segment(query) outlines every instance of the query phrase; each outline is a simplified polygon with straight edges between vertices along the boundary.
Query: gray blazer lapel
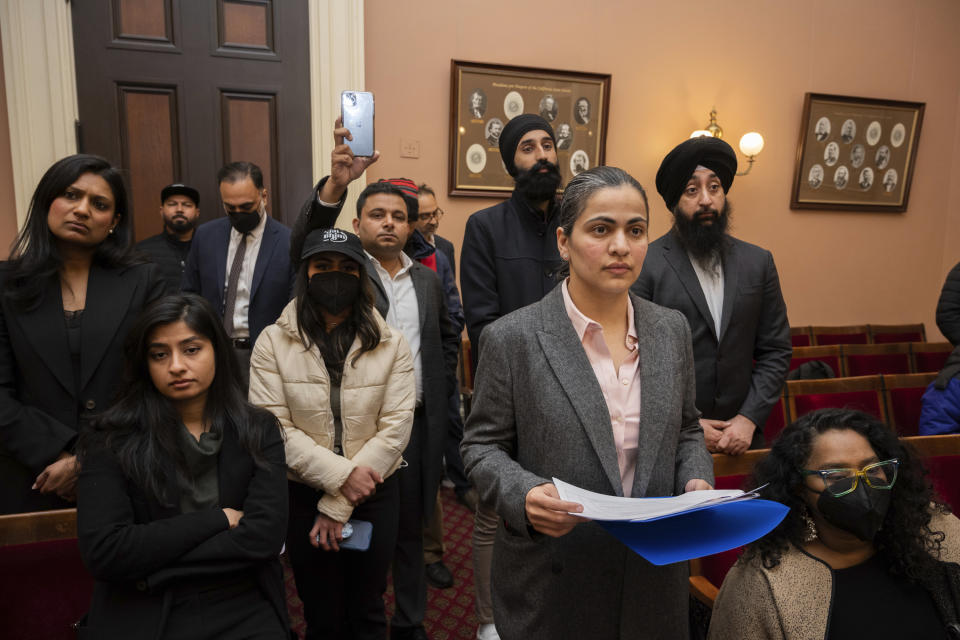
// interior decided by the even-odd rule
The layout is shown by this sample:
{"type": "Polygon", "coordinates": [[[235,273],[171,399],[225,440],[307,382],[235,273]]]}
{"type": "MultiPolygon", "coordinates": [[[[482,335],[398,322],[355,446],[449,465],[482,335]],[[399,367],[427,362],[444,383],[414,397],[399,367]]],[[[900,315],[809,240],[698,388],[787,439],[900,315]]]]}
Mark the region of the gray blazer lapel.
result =
{"type": "Polygon", "coordinates": [[[668,359],[673,360],[681,356],[672,350],[673,342],[666,342],[658,335],[657,326],[658,322],[648,312],[648,307],[651,303],[631,295],[631,299],[634,309],[640,364],[640,383],[641,405],[638,452],[632,493],[632,497],[642,497],[646,490],[654,467],[663,462],[656,458],[664,431],[665,417],[669,412],[663,404],[665,386],[676,384],[674,380],[664,380],[662,363],[668,359]]]}
{"type": "Polygon", "coordinates": [[[593,446],[615,494],[622,497],[623,492],[611,422],[602,391],[581,343],[565,311],[561,289],[558,285],[544,298],[542,308],[543,330],[536,333],[545,357],[564,390],[593,446]]]}
{"type": "Polygon", "coordinates": [[[730,242],[723,257],[724,296],[722,309],[721,320],[720,334],[718,338],[718,342],[722,339],[730,323],[731,318],[738,290],[739,265],[737,253],[736,243],[730,242]]]}
{"type": "Polygon", "coordinates": [[[426,304],[429,299],[428,287],[430,287],[429,276],[425,271],[433,272],[427,267],[425,267],[419,263],[415,262],[410,268],[410,273],[417,299],[421,333],[428,317],[426,304]]]}
{"type": "Polygon", "coordinates": [[[384,319],[386,318],[389,307],[389,301],[379,275],[374,264],[368,259],[365,266],[369,279],[372,284],[374,299],[374,306],[384,319]]]}
{"type": "Polygon", "coordinates": [[[664,244],[664,257],[674,271],[684,288],[702,316],[706,324],[716,337],[717,333],[713,317],[710,313],[701,285],[687,254],[675,237],[675,231],[670,231],[664,244]]]}

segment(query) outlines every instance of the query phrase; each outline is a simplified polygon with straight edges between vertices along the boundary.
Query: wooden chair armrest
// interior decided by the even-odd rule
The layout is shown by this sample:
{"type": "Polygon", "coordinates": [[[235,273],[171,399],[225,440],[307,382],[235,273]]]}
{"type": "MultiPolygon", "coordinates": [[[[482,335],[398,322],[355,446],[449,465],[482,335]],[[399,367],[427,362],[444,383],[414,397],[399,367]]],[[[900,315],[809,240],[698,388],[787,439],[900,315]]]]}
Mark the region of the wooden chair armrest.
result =
{"type": "Polygon", "coordinates": [[[689,584],[690,594],[699,601],[712,609],[713,605],[718,593],[719,589],[711,583],[705,576],[696,575],[689,577],[689,584]]]}

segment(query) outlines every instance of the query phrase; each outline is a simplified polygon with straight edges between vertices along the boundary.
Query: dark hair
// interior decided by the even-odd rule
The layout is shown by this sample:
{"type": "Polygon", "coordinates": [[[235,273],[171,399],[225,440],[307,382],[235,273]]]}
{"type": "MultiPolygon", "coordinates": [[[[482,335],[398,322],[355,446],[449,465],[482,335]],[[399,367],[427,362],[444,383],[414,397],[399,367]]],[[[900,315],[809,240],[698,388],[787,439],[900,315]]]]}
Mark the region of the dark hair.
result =
{"type": "Polygon", "coordinates": [[[259,166],[253,163],[245,161],[238,161],[225,164],[217,173],[217,185],[226,182],[231,183],[240,182],[249,177],[258,191],[263,189],[263,175],[259,166]]]}
{"type": "Polygon", "coordinates": [[[919,579],[938,553],[945,534],[930,529],[932,503],[943,513],[948,509],[936,501],[926,472],[913,449],[885,424],[865,413],[848,409],[823,409],[805,415],[784,429],[774,442],[768,455],[755,465],[749,486],[756,487],[769,484],[762,492],[763,497],[790,507],[790,511],[782,522],[769,534],[748,546],[744,554],[745,560],[758,556],[767,569],[777,566],[790,544],[799,547],[804,543],[806,506],[801,494],[804,481],[799,469],[804,468],[810,456],[814,438],[829,430],[851,430],[863,436],[881,460],[897,458],[900,462],[897,480],[892,490],[890,505],[882,526],[874,541],[879,553],[886,559],[892,573],[913,580],[919,579]]]}
{"type": "Polygon", "coordinates": [[[368,197],[377,194],[387,194],[399,196],[404,203],[408,216],[408,222],[413,222],[416,218],[410,219],[410,206],[404,193],[400,188],[388,182],[375,182],[370,184],[362,191],[358,197],[356,208],[357,218],[360,218],[362,209],[368,197]]]}
{"type": "Polygon", "coordinates": [[[322,313],[310,300],[307,292],[309,281],[308,274],[310,259],[304,259],[299,266],[294,291],[297,311],[298,333],[306,351],[316,344],[326,367],[332,383],[339,384],[342,377],[343,368],[354,339],[359,335],[360,347],[351,363],[354,367],[358,358],[364,353],[371,351],[377,347],[381,338],[380,328],[374,317],[373,297],[370,280],[362,263],[358,272],[360,280],[360,296],[353,306],[349,317],[330,332],[326,331],[322,313]]]}
{"type": "Polygon", "coordinates": [[[91,428],[82,433],[78,446],[80,460],[95,448],[103,447],[114,453],[125,475],[163,504],[170,498],[165,495],[164,463],[172,459],[181,477],[189,477],[177,432],[181,427],[181,419],[175,407],[155,387],[150,374],[148,360],[149,340],[156,328],[181,321],[211,342],[215,356],[215,376],[208,390],[203,418],[211,432],[221,434],[228,430],[234,430],[242,447],[249,452],[258,467],[266,465],[261,455],[261,431],[257,425],[264,419],[276,420],[271,414],[248,403],[244,394],[240,370],[229,339],[218,316],[207,300],[195,293],[161,297],[143,310],[129,333],[125,345],[125,376],[117,401],[91,424],[91,428]]]}
{"type": "MultiPolygon", "coordinates": [[[[574,177],[566,186],[559,210],[559,225],[567,237],[571,234],[576,221],[583,212],[590,198],[599,191],[608,188],[614,188],[625,185],[635,188],[641,196],[649,220],[649,208],[647,196],[644,189],[636,179],[620,168],[605,166],[599,166],[583,172],[574,177]]],[[[556,275],[560,281],[569,275],[569,263],[565,263],[556,275]]]]}
{"type": "Polygon", "coordinates": [[[436,198],[435,191],[429,186],[425,183],[423,183],[418,186],[418,190],[421,194],[425,193],[430,195],[436,198]]]}
{"type": "Polygon", "coordinates": [[[62,259],[47,220],[49,210],[54,200],[62,195],[83,174],[92,173],[104,179],[112,191],[117,223],[114,229],[94,251],[93,262],[104,267],[126,266],[137,262],[131,251],[132,232],[126,192],[120,172],[105,159],[95,155],[77,154],[58,160],[42,176],[32,196],[26,221],[11,249],[7,270],[8,276],[3,294],[19,311],[28,311],[40,304],[44,291],[62,266],[62,259]]]}

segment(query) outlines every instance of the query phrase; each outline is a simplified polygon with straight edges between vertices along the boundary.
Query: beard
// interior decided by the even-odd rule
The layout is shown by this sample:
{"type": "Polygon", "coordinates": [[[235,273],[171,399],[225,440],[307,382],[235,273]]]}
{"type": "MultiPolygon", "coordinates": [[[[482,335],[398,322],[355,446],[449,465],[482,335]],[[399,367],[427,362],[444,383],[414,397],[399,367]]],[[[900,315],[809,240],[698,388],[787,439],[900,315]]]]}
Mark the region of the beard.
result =
{"type": "Polygon", "coordinates": [[[165,220],[165,225],[167,229],[176,234],[182,234],[192,230],[196,227],[197,219],[192,220],[182,216],[175,216],[165,220]]]}
{"type": "Polygon", "coordinates": [[[554,197],[561,182],[561,177],[558,166],[546,160],[540,160],[528,170],[520,171],[515,179],[515,188],[530,202],[538,203],[550,200],[554,197]],[[542,168],[548,169],[543,173],[539,173],[542,168]]]}
{"type": "Polygon", "coordinates": [[[727,244],[727,232],[732,211],[729,201],[725,201],[723,208],[719,212],[715,209],[697,211],[693,218],[689,220],[677,206],[674,210],[674,227],[681,245],[698,261],[703,261],[714,256],[722,256],[727,244]],[[712,224],[704,224],[707,219],[712,220],[712,224]]]}

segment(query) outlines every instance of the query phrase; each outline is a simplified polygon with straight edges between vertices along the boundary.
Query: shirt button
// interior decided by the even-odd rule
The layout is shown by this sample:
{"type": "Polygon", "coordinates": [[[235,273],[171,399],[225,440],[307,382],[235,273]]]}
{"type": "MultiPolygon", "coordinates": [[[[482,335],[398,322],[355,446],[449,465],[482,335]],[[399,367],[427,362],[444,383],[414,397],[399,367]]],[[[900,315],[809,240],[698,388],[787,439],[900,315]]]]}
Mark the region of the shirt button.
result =
{"type": "Polygon", "coordinates": [[[624,386],[627,386],[629,383],[629,379],[624,379],[621,381],[624,386]]]}
{"type": "Polygon", "coordinates": [[[96,408],[96,404],[95,400],[91,399],[89,399],[84,403],[84,407],[88,410],[93,410],[96,408]]]}

